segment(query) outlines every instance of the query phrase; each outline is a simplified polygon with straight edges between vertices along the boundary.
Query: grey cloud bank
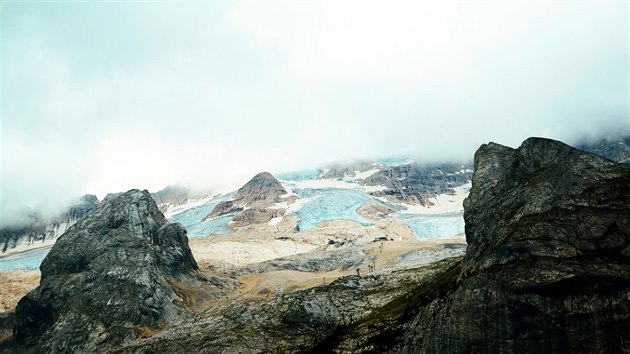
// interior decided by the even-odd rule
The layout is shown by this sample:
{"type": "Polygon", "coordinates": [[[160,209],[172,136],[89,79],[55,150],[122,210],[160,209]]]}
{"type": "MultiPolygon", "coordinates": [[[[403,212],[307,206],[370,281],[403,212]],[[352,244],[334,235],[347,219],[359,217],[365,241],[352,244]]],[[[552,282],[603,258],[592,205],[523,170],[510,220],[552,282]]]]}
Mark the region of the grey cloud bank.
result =
{"type": "Polygon", "coordinates": [[[259,171],[309,168],[340,159],[408,155],[427,160],[470,159],[478,146],[490,140],[515,147],[528,136],[545,136],[570,142],[628,129],[628,10],[626,2],[470,2],[388,4],[365,2],[237,3],[82,3],[2,2],[2,226],[11,222],[24,206],[38,206],[51,215],[83,193],[103,194],[135,188],[157,190],[168,184],[179,183],[205,188],[235,188],[259,171]]]}

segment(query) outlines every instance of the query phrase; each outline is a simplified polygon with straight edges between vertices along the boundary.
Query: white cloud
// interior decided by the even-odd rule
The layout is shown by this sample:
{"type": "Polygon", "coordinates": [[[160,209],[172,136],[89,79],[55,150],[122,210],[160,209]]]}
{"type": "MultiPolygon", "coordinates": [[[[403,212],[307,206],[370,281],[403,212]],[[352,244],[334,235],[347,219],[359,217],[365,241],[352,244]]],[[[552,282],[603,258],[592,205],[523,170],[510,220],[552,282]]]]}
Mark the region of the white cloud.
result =
{"type": "Polygon", "coordinates": [[[172,182],[202,187],[238,186],[258,171],[313,167],[332,160],[404,154],[430,159],[471,157],[476,146],[490,140],[515,146],[532,134],[567,140],[600,130],[628,126],[628,58],[627,3],[555,2],[401,2],[337,1],[333,2],[272,2],[127,4],[123,3],[74,4],[61,6],[10,3],[4,7],[2,167],[3,225],[11,208],[17,210],[20,203],[46,205],[49,211],[82,193],[104,194],[132,188],[159,189],[172,182]]]}

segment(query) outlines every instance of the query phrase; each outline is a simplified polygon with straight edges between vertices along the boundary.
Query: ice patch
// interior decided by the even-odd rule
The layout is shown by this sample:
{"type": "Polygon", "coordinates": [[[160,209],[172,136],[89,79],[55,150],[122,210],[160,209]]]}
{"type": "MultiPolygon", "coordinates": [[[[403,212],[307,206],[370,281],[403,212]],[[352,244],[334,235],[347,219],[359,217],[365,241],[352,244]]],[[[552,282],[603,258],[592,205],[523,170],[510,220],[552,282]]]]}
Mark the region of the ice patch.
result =
{"type": "Polygon", "coordinates": [[[388,187],[383,185],[370,186],[366,185],[362,187],[362,189],[369,193],[372,192],[383,191],[388,189],[388,187]]]}
{"type": "Polygon", "coordinates": [[[50,251],[51,247],[46,247],[23,253],[12,255],[0,257],[0,271],[19,269],[31,270],[38,269],[41,263],[50,251]]]}
{"type": "Polygon", "coordinates": [[[431,214],[439,214],[459,212],[463,212],[463,201],[468,196],[472,183],[470,182],[454,188],[455,192],[454,194],[444,193],[446,194],[441,194],[429,199],[435,205],[426,207],[419,205],[399,204],[407,208],[400,212],[403,214],[418,214],[422,215],[431,214]]]}
{"type": "Polygon", "coordinates": [[[275,226],[280,223],[283,219],[282,215],[281,217],[276,217],[271,219],[268,223],[269,225],[274,226],[275,226]]]}
{"type": "Polygon", "coordinates": [[[213,234],[225,234],[230,232],[229,223],[234,215],[233,213],[224,215],[203,221],[203,220],[212,210],[216,205],[231,198],[234,195],[231,193],[216,199],[211,200],[201,205],[187,209],[167,219],[173,223],[180,223],[187,229],[188,237],[192,237],[205,236],[213,234]]]}
{"type": "Polygon", "coordinates": [[[299,198],[299,208],[294,208],[293,204],[290,211],[299,217],[298,227],[303,230],[315,229],[320,222],[336,220],[349,220],[357,222],[365,226],[373,224],[357,214],[357,209],[359,209],[365,201],[373,199],[372,197],[358,190],[350,189],[306,189],[297,191],[299,198]]]}
{"type": "Polygon", "coordinates": [[[343,180],[331,179],[320,179],[316,180],[292,181],[287,181],[286,185],[294,191],[300,189],[298,190],[313,189],[359,189],[363,186],[343,180]]]}
{"type": "Polygon", "coordinates": [[[445,237],[453,236],[464,233],[464,225],[463,212],[456,212],[458,213],[453,213],[426,215],[421,215],[399,214],[396,216],[399,218],[410,226],[417,238],[422,239],[445,237]]]}
{"type": "Polygon", "coordinates": [[[187,201],[186,203],[176,206],[169,206],[169,209],[163,215],[168,219],[176,215],[185,211],[205,204],[211,201],[215,196],[208,196],[201,199],[187,201]]]}
{"type": "Polygon", "coordinates": [[[365,179],[380,171],[380,169],[372,169],[363,172],[357,171],[355,171],[355,175],[354,178],[357,179],[365,179]]]}
{"type": "Polygon", "coordinates": [[[322,169],[313,169],[309,170],[306,170],[290,172],[282,173],[277,174],[276,177],[278,180],[291,181],[311,180],[321,176],[325,171],[322,169]]]}

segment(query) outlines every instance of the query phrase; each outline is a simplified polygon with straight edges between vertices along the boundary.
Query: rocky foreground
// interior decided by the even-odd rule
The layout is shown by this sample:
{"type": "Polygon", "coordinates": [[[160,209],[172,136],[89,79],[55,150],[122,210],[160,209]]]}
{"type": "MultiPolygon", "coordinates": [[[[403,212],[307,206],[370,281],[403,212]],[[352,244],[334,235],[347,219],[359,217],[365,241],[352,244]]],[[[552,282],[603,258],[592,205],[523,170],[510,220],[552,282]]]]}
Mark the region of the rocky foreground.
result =
{"type": "Polygon", "coordinates": [[[306,253],[241,267],[207,266],[200,270],[189,249],[184,228],[166,221],[146,192],[131,191],[100,208],[73,226],[55,245],[41,267],[41,285],[22,299],[16,309],[14,338],[5,342],[9,351],[45,352],[60,351],[170,352],[406,352],[410,353],[511,352],[630,352],[630,167],[578,150],[553,140],[530,138],[516,150],[492,143],[482,146],[475,155],[473,185],[465,205],[467,251],[456,244],[446,244],[435,250],[420,249],[390,258],[388,265],[377,263],[383,251],[379,243],[361,245],[351,239],[306,253]],[[280,289],[253,286],[267,274],[289,277],[312,273],[314,282],[308,288],[280,289]],[[348,275],[368,265],[378,265],[376,272],[348,275]],[[318,279],[328,271],[342,275],[332,282],[318,279]],[[238,296],[255,288],[257,296],[238,296]]]}

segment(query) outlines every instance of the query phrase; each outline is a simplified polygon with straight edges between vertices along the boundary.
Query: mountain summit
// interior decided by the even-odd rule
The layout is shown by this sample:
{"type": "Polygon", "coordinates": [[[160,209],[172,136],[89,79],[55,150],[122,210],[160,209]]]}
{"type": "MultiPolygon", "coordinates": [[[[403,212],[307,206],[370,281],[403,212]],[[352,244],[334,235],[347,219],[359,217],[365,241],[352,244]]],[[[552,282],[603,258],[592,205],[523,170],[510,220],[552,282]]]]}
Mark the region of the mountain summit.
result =
{"type": "Polygon", "coordinates": [[[217,204],[206,218],[211,218],[232,213],[236,214],[232,221],[231,225],[236,227],[245,226],[252,224],[265,223],[274,218],[285,215],[286,209],[281,207],[276,207],[275,204],[285,202],[289,203],[294,201],[296,197],[283,197],[288,194],[285,189],[273,175],[267,172],[261,172],[255,176],[237,191],[233,199],[217,204]]]}

